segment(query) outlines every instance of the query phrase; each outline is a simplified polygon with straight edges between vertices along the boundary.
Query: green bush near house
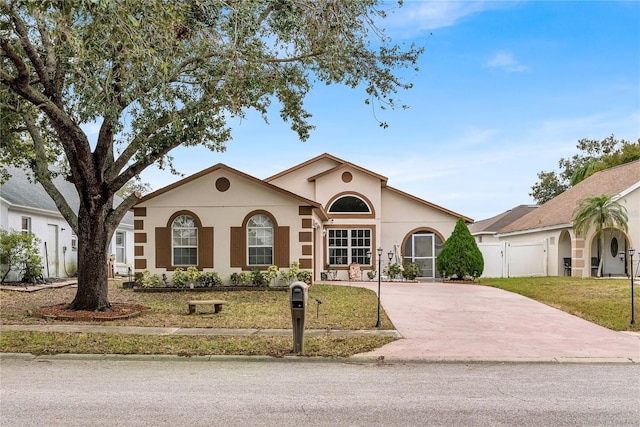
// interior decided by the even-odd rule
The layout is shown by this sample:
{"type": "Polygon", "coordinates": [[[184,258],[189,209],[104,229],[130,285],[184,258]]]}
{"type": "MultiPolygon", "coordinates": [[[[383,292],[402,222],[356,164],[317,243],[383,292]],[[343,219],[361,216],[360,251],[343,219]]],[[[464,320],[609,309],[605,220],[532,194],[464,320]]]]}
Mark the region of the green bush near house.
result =
{"type": "Polygon", "coordinates": [[[23,281],[28,282],[35,281],[35,278],[42,275],[42,268],[41,270],[42,259],[39,253],[38,245],[41,241],[34,234],[13,230],[7,231],[0,228],[0,282],[4,283],[10,271],[14,271],[23,281]]]}
{"type": "Polygon", "coordinates": [[[408,280],[414,280],[419,276],[420,272],[420,265],[416,262],[413,262],[409,263],[405,263],[403,266],[403,276],[408,280]]]}
{"type": "Polygon", "coordinates": [[[446,240],[438,257],[436,267],[441,276],[459,280],[463,280],[470,277],[474,278],[478,277],[482,274],[484,267],[484,262],[483,257],[475,241],[463,219],[461,217],[457,222],[455,227],[450,237],[446,240]]]}

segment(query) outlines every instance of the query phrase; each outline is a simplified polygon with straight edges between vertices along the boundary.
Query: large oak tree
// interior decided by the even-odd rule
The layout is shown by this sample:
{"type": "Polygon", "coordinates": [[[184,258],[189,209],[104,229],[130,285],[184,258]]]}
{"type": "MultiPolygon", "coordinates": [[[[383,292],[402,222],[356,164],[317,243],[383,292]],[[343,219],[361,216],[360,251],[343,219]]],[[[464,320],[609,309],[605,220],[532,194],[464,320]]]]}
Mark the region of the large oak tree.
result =
{"type": "Polygon", "coordinates": [[[422,48],[396,46],[375,24],[384,16],[379,0],[65,0],[0,0],[0,99],[2,114],[0,155],[2,163],[32,168],[36,180],[42,184],[78,237],[78,291],[69,308],[99,310],[109,308],[107,289],[107,252],[111,236],[126,212],[137,202],[135,193],[114,206],[114,193],[155,162],[171,167],[169,154],[175,147],[201,145],[221,151],[231,135],[227,119],[244,115],[249,108],[259,111],[265,118],[272,102],[280,107],[280,115],[304,141],[313,127],[302,102],[314,83],[339,84],[362,89],[365,102],[375,102],[382,108],[395,106],[394,92],[411,87],[398,76],[401,68],[414,67],[422,48]],[[62,173],[76,188],[81,205],[76,213],[51,181],[55,173],[62,173]],[[81,125],[96,122],[99,126],[98,140],[90,141],[81,125]]]}

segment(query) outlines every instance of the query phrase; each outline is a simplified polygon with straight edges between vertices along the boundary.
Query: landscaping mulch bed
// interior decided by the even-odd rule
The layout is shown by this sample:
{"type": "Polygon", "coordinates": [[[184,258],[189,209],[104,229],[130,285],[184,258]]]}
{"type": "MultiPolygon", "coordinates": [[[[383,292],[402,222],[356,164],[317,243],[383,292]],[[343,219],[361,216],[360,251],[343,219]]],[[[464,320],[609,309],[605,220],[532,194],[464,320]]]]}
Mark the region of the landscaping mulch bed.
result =
{"type": "Polygon", "coordinates": [[[110,308],[103,311],[71,310],[67,308],[69,304],[59,304],[37,308],[33,310],[32,315],[39,318],[58,320],[83,321],[91,320],[96,321],[109,321],[127,319],[138,315],[151,308],[137,304],[121,303],[112,303],[110,308]]]}
{"type": "Polygon", "coordinates": [[[142,293],[152,293],[175,292],[217,292],[240,291],[289,291],[289,286],[268,287],[248,286],[220,286],[218,287],[197,287],[193,288],[181,287],[151,287],[147,288],[141,287],[134,287],[132,291],[142,293]]]}

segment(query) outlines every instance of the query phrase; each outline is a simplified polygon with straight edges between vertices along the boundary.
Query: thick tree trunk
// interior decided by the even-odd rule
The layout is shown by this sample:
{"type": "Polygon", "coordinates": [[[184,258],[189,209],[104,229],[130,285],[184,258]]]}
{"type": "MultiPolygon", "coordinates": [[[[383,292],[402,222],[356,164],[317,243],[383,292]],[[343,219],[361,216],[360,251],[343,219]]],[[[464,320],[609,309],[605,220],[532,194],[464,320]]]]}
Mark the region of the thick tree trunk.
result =
{"type": "Polygon", "coordinates": [[[104,222],[104,213],[108,208],[97,208],[90,212],[83,211],[81,206],[78,218],[78,287],[76,295],[69,308],[76,310],[107,310],[110,306],[108,295],[108,249],[111,237],[114,229],[104,222]]]}

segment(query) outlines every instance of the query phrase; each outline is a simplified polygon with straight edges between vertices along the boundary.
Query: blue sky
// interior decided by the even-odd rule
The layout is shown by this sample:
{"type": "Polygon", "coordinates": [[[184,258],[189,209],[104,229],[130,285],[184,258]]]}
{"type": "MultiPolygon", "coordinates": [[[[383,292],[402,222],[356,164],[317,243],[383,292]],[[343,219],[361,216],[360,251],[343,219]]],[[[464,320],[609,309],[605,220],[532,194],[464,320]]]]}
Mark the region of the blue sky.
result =
{"type": "MultiPolygon", "coordinates": [[[[438,2],[406,0],[404,6],[391,14],[384,24],[396,43],[415,43],[426,48],[419,64],[420,72],[405,75],[415,86],[398,97],[410,106],[409,110],[375,111],[363,104],[363,90],[318,85],[308,96],[306,106],[316,127],[308,141],[302,143],[273,110],[268,126],[258,115],[249,114],[246,120],[232,120],[233,139],[222,154],[199,148],[181,148],[172,152],[176,167],[187,176],[220,162],[262,179],[326,152],[385,176],[391,186],[479,221],[519,205],[534,203],[529,194],[539,171],[556,169],[559,158],[575,155],[577,141],[582,138],[602,139],[613,133],[618,138],[635,141],[640,137],[640,2],[591,1],[438,2]],[[389,129],[379,128],[376,117],[389,123],[389,129]]],[[[141,178],[157,189],[181,179],[166,171],[148,169],[141,178]]]]}

